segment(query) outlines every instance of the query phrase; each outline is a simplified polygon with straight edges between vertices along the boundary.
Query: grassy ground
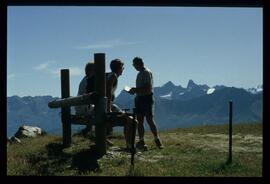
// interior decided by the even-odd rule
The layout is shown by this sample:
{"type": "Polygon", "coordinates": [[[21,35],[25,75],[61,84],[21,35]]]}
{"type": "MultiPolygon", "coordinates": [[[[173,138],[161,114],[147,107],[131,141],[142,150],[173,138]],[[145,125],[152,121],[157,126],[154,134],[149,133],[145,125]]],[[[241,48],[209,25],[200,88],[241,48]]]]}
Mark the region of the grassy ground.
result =
{"type": "Polygon", "coordinates": [[[182,128],[159,132],[165,148],[161,150],[155,147],[151,133],[146,133],[145,141],[149,149],[148,151],[143,151],[137,150],[135,157],[135,167],[130,167],[130,154],[122,150],[125,146],[123,136],[119,133],[114,135],[111,140],[114,142],[114,146],[109,148],[107,154],[99,159],[95,158],[91,145],[95,144],[91,139],[78,136],[72,136],[72,147],[62,149],[62,138],[58,136],[47,136],[31,139],[23,139],[21,144],[8,144],[7,149],[7,171],[8,175],[41,175],[74,176],[153,176],[206,177],[232,177],[262,177],[262,123],[256,124],[241,124],[233,126],[233,161],[231,165],[226,165],[228,146],[227,126],[208,126],[180,129],[182,128]]]}

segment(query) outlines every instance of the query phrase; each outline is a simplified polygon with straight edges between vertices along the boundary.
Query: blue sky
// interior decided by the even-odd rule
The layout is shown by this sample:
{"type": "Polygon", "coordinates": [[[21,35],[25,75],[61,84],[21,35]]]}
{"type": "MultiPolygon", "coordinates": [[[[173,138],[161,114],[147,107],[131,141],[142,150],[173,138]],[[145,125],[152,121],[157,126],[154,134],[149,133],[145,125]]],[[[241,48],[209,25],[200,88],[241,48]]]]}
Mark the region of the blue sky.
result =
{"type": "Polygon", "coordinates": [[[84,67],[87,61],[93,61],[94,53],[106,53],[106,70],[109,71],[109,64],[112,59],[119,58],[125,63],[125,69],[123,75],[119,79],[117,94],[122,90],[125,85],[134,86],[137,73],[132,66],[132,59],[137,56],[143,57],[146,66],[152,70],[154,78],[154,86],[160,86],[169,81],[186,88],[189,78],[198,84],[207,84],[211,86],[223,84],[223,85],[247,88],[256,86],[263,83],[262,78],[263,59],[262,54],[262,8],[232,8],[188,7],[33,7],[14,7],[8,7],[8,28],[7,35],[8,43],[7,52],[8,56],[7,63],[7,95],[30,96],[45,95],[60,96],[60,68],[69,68],[71,72],[70,82],[71,90],[71,96],[76,96],[79,83],[84,75],[84,67]]]}

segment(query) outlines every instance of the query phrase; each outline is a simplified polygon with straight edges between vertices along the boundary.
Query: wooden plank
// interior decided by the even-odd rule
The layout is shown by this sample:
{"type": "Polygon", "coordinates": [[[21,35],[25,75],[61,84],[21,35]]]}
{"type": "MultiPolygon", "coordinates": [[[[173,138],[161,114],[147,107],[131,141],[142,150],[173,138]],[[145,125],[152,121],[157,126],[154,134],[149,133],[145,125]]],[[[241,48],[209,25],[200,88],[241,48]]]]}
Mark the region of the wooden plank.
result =
{"type": "Polygon", "coordinates": [[[73,106],[85,105],[94,104],[96,103],[96,99],[98,98],[96,93],[94,92],[91,93],[82,95],[74,97],[69,97],[56,100],[49,102],[48,105],[51,108],[70,107],[73,106]]]}

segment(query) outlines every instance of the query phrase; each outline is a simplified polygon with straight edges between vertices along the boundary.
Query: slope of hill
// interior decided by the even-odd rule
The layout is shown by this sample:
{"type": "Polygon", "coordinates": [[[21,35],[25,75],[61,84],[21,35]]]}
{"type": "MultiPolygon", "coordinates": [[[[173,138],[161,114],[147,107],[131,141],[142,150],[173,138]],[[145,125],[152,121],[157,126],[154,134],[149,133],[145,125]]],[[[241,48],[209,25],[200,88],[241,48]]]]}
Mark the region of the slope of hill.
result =
{"type": "Polygon", "coordinates": [[[13,96],[7,98],[7,134],[10,136],[15,133],[18,129],[18,127],[24,124],[35,126],[38,126],[45,130],[49,132],[54,132],[54,130],[58,130],[61,128],[60,119],[60,109],[48,109],[48,102],[58,98],[48,96],[40,96],[32,97],[28,96],[24,97],[13,96]]]}
{"type": "Polygon", "coordinates": [[[135,164],[134,168],[130,167],[130,154],[124,151],[124,139],[122,134],[114,134],[112,138],[114,146],[110,147],[106,155],[99,159],[95,158],[92,154],[92,149],[93,139],[76,136],[72,136],[72,147],[63,149],[62,146],[62,139],[58,136],[47,136],[31,139],[23,139],[21,144],[8,144],[7,149],[7,175],[30,175],[53,176],[166,176],[189,177],[262,177],[262,123],[250,124],[233,125],[233,162],[229,165],[225,165],[228,154],[228,127],[225,125],[212,125],[189,128],[180,128],[167,131],[161,131],[160,136],[165,147],[161,151],[154,146],[152,135],[146,131],[146,143],[150,149],[146,151],[137,150],[135,157],[135,164]]]}
{"type": "MultiPolygon", "coordinates": [[[[7,136],[13,136],[16,132],[20,126],[24,125],[37,126],[49,133],[58,135],[62,133],[61,113],[61,109],[50,109],[48,106],[48,102],[52,101],[60,98],[49,96],[37,96],[33,97],[29,96],[23,97],[13,96],[7,98],[7,136]]],[[[75,131],[81,130],[80,129],[85,126],[80,126],[76,125],[77,126],[72,126],[72,130],[75,131]]],[[[72,113],[74,113],[74,109],[72,107],[72,113]]]]}

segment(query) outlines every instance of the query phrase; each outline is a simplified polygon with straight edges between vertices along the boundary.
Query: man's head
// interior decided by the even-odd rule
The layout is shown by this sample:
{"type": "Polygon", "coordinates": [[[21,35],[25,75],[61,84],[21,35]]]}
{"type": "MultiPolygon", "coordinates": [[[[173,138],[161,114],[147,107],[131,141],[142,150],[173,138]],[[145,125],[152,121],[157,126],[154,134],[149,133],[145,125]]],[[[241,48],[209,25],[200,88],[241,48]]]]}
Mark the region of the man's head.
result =
{"type": "Polygon", "coordinates": [[[111,61],[110,65],[111,71],[117,74],[118,76],[122,75],[122,74],[124,67],[123,68],[124,63],[119,59],[115,59],[111,61]]]}
{"type": "Polygon", "coordinates": [[[95,66],[93,62],[88,62],[85,67],[85,74],[87,77],[91,77],[95,72],[94,67],[95,66]]]}
{"type": "Polygon", "coordinates": [[[135,57],[133,60],[133,66],[134,66],[136,70],[140,71],[144,68],[144,64],[142,58],[138,57],[135,57]]]}

